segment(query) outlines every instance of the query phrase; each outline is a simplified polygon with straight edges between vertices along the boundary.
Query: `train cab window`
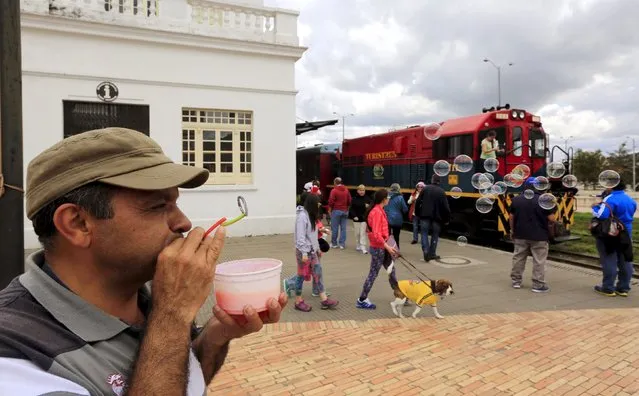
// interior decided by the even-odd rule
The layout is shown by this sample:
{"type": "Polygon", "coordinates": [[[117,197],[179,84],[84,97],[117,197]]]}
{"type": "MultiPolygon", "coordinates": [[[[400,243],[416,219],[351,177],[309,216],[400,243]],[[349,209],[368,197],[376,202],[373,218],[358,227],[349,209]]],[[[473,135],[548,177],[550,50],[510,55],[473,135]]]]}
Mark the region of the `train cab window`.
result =
{"type": "MultiPolygon", "coordinates": [[[[505,148],[506,136],[506,127],[500,127],[498,128],[492,128],[486,129],[479,131],[478,138],[477,153],[481,156],[481,142],[487,135],[489,131],[495,131],[496,135],[496,140],[498,143],[500,148],[503,149],[505,148]]],[[[503,154],[497,153],[497,157],[503,154]]]]}
{"type": "Polygon", "coordinates": [[[531,157],[541,157],[541,158],[545,157],[545,141],[543,132],[537,128],[531,128],[529,131],[529,142],[531,153],[531,157]]]}
{"type": "Polygon", "coordinates": [[[518,157],[522,156],[523,150],[522,148],[523,144],[523,132],[521,127],[517,126],[512,128],[512,145],[511,149],[512,150],[512,155],[518,157]]]}
{"type": "Polygon", "coordinates": [[[441,138],[433,142],[434,158],[454,158],[462,154],[472,156],[473,146],[473,137],[471,133],[466,135],[461,135],[441,138]]]}

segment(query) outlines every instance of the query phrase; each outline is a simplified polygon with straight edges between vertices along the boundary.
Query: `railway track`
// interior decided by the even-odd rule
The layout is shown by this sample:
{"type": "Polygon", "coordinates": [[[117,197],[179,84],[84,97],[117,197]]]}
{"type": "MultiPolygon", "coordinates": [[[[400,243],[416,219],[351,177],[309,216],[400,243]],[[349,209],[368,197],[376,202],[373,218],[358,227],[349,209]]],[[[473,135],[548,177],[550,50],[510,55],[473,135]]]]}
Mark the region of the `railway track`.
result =
{"type": "MultiPolygon", "coordinates": [[[[564,251],[551,246],[548,256],[548,259],[554,261],[574,266],[598,271],[602,270],[599,261],[599,257],[564,251]]],[[[481,246],[500,250],[504,251],[513,252],[513,245],[504,241],[489,243],[477,240],[472,242],[481,246]]],[[[633,263],[634,269],[632,277],[639,280],[639,263],[633,263]]],[[[455,241],[458,235],[444,234],[439,238],[455,241]]]]}
{"type": "MultiPolygon", "coordinates": [[[[548,259],[554,261],[585,268],[601,271],[601,266],[599,262],[599,258],[592,256],[558,250],[551,250],[548,255],[548,259]]],[[[633,262],[634,269],[632,277],[635,279],[639,279],[639,264],[633,262]]]]}

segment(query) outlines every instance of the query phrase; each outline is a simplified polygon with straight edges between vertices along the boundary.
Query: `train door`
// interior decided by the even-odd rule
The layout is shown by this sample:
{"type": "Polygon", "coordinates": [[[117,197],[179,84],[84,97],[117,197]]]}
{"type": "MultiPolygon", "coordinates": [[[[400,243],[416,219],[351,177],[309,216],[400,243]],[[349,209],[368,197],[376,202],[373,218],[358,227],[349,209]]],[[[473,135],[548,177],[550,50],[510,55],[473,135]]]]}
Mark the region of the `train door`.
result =
{"type": "Polygon", "coordinates": [[[504,174],[509,173],[518,165],[522,164],[527,166],[531,169],[533,169],[533,165],[530,156],[530,151],[527,146],[528,146],[528,130],[521,125],[512,125],[510,129],[510,136],[506,150],[505,157],[506,161],[504,174]]]}
{"type": "MultiPolygon", "coordinates": [[[[502,153],[497,153],[497,158],[499,162],[499,174],[505,167],[505,155],[508,151],[507,128],[505,126],[501,127],[489,128],[479,131],[478,138],[477,146],[478,158],[481,158],[481,143],[490,131],[494,131],[496,134],[496,140],[498,145],[500,149],[505,151],[502,153]]],[[[485,172],[485,169],[480,165],[484,162],[481,160],[476,168],[478,172],[485,172]]]]}

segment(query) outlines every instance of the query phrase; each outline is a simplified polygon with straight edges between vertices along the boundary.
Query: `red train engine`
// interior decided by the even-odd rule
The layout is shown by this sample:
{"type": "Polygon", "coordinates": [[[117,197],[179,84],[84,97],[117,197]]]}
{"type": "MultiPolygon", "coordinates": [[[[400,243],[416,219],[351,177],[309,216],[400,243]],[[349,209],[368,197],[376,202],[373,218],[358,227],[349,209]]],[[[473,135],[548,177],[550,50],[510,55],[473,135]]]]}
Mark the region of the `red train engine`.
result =
{"type": "MultiPolygon", "coordinates": [[[[425,135],[425,127],[417,125],[386,133],[345,140],[343,144],[342,160],[337,172],[343,179],[348,188],[354,191],[359,184],[364,184],[370,192],[397,182],[408,197],[419,180],[429,183],[434,172],[433,165],[437,160],[446,160],[451,166],[450,172],[441,179],[441,187],[446,190],[453,215],[448,231],[474,237],[480,236],[484,239],[500,239],[509,235],[508,211],[512,197],[522,192],[522,187],[509,187],[506,194],[498,196],[490,213],[480,213],[475,208],[475,203],[481,194],[471,183],[472,174],[485,172],[480,158],[482,141],[490,131],[494,131],[502,152],[496,156],[500,166],[492,174],[495,182],[500,181],[518,165],[526,165],[530,170],[530,176],[546,176],[546,160],[550,152],[547,137],[539,117],[520,109],[511,109],[507,106],[496,109],[486,109],[480,114],[448,120],[439,124],[438,139],[432,140],[425,135]],[[461,155],[469,156],[472,160],[472,168],[466,172],[460,172],[454,164],[454,159],[461,155]],[[450,190],[455,187],[461,189],[461,193],[455,193],[456,199],[452,199],[450,190]]],[[[550,191],[557,197],[557,217],[562,226],[560,240],[568,237],[573,218],[575,200],[573,196],[575,192],[563,187],[560,179],[549,179],[551,183],[550,191]]]]}

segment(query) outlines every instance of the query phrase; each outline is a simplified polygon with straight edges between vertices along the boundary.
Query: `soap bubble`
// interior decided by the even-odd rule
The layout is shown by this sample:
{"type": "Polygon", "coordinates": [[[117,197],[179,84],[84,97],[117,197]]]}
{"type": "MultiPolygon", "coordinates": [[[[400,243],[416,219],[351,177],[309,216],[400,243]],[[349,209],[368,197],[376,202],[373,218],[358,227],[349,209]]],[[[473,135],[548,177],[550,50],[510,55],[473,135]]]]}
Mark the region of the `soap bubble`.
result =
{"type": "Polygon", "coordinates": [[[441,137],[442,129],[441,125],[437,123],[433,123],[426,125],[423,127],[424,131],[424,136],[428,139],[433,141],[438,139],[441,137]]]}
{"type": "Polygon", "coordinates": [[[451,196],[453,199],[457,199],[461,197],[462,189],[459,187],[454,187],[450,189],[451,195],[451,196]]]}
{"type": "MultiPolygon", "coordinates": [[[[490,185],[494,184],[495,180],[493,175],[489,173],[485,173],[482,175],[485,175],[488,179],[490,181],[490,185]]],[[[488,188],[491,186],[483,186],[483,188],[488,188]]]]}
{"type": "Polygon", "coordinates": [[[557,204],[557,201],[555,196],[549,193],[545,193],[540,196],[538,201],[541,208],[547,210],[553,209],[557,204]]]}
{"type": "Polygon", "coordinates": [[[455,169],[459,172],[463,173],[467,172],[471,170],[473,166],[473,161],[470,156],[464,155],[458,155],[454,160],[455,169]]]}
{"type": "Polygon", "coordinates": [[[528,189],[524,191],[524,197],[527,199],[532,199],[534,196],[534,191],[529,189],[528,189]]]}
{"type": "Polygon", "coordinates": [[[578,179],[574,175],[568,174],[569,175],[565,175],[562,179],[562,185],[567,188],[573,188],[577,187],[578,183],[578,179]]]}
{"type": "Polygon", "coordinates": [[[476,208],[480,213],[485,214],[490,212],[493,208],[493,201],[488,198],[484,197],[480,197],[476,202],[476,208]]]}
{"type": "Polygon", "coordinates": [[[505,182],[501,181],[499,181],[494,184],[491,189],[494,194],[500,195],[504,194],[507,190],[507,185],[505,182]]]}
{"type": "Polygon", "coordinates": [[[488,172],[496,172],[499,167],[499,162],[497,159],[493,158],[489,158],[484,161],[484,169],[488,172]]]}
{"type": "Polygon", "coordinates": [[[526,165],[522,164],[518,164],[512,171],[511,174],[520,178],[524,180],[529,177],[531,173],[530,168],[526,165]]]}
{"type": "Polygon", "coordinates": [[[509,187],[519,188],[524,182],[524,179],[516,175],[512,174],[508,174],[504,176],[504,183],[509,187]]]}
{"type": "Polygon", "coordinates": [[[612,170],[605,170],[599,174],[598,180],[600,185],[605,188],[613,188],[620,183],[620,175],[616,171],[612,170]]]}
{"type": "Polygon", "coordinates": [[[492,204],[497,198],[497,194],[493,193],[492,189],[492,185],[491,187],[485,189],[481,189],[479,190],[481,197],[489,199],[491,202],[492,204]]]}
{"type": "Polygon", "coordinates": [[[464,236],[459,236],[457,239],[457,245],[462,247],[467,245],[468,241],[466,237],[464,236]]]}
{"type": "Polygon", "coordinates": [[[546,172],[547,170],[547,175],[551,178],[558,178],[562,176],[565,172],[565,167],[563,163],[561,162],[552,162],[547,165],[546,172]]]}
{"type": "Polygon", "coordinates": [[[438,160],[434,165],[433,167],[434,173],[441,177],[448,175],[450,171],[450,165],[447,161],[443,160],[438,160]]]}
{"type": "Polygon", "coordinates": [[[479,190],[480,189],[484,189],[491,186],[493,184],[491,181],[485,174],[481,173],[475,173],[471,178],[471,183],[473,187],[479,190]]]}
{"type": "Polygon", "coordinates": [[[536,177],[533,183],[533,187],[539,191],[543,191],[549,188],[550,184],[550,183],[546,177],[542,176],[537,176],[539,177],[536,177]]]}

